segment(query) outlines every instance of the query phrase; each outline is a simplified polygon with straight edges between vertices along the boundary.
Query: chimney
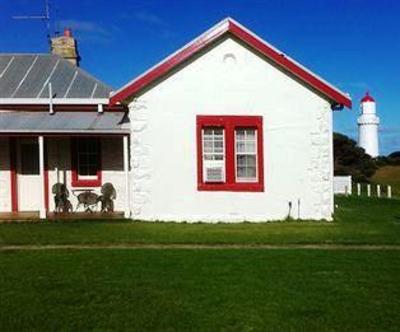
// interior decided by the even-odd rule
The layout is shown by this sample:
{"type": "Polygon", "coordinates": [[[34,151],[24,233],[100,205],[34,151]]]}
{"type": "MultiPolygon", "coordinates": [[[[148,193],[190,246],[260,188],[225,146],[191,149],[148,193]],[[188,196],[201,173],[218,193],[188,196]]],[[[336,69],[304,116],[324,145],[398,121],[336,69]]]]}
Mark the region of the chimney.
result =
{"type": "Polygon", "coordinates": [[[62,36],[58,37],[51,38],[51,53],[56,54],[64,58],[76,66],[79,66],[79,62],[80,58],[78,53],[76,40],[72,36],[72,30],[69,28],[65,28],[62,36]]]}

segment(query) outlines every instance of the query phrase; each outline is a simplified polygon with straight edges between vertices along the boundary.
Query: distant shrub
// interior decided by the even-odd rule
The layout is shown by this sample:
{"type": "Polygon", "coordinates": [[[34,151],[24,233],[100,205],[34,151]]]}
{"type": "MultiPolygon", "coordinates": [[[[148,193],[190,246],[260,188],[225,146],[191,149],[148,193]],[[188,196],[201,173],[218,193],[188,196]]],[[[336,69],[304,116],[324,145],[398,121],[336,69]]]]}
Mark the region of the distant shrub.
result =
{"type": "Polygon", "coordinates": [[[400,151],[397,151],[392,153],[387,157],[388,161],[388,165],[400,165],[400,151]]]}
{"type": "Polygon", "coordinates": [[[388,155],[390,156],[387,157],[394,159],[400,159],[400,151],[395,151],[397,152],[394,152],[388,155]]]}
{"type": "Polygon", "coordinates": [[[367,154],[366,154],[364,149],[357,146],[356,142],[345,135],[337,133],[334,133],[334,171],[335,175],[351,175],[354,182],[368,182],[369,178],[373,176],[378,167],[378,164],[386,162],[384,159],[379,161],[372,158],[367,154]]]}

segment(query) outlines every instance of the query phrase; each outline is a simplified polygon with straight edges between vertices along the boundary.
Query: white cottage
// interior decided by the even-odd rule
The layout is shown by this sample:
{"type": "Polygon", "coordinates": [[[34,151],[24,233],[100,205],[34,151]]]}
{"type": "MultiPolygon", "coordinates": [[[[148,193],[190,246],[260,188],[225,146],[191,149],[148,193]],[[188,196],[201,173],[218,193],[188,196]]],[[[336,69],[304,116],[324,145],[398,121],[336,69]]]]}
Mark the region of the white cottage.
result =
{"type": "Polygon", "coordinates": [[[114,93],[110,99],[110,105],[123,104],[128,106],[131,130],[130,210],[134,219],[149,220],[200,221],[261,221],[281,219],[288,217],[303,219],[331,219],[333,211],[333,177],[332,110],[352,106],[349,97],[233,20],[227,18],[164,60],[114,93]]]}
{"type": "MultiPolygon", "coordinates": [[[[289,217],[304,219],[331,219],[333,211],[333,178],[332,111],[352,105],[349,97],[233,20],[227,18],[107,98],[110,89],[72,64],[66,73],[54,76],[60,65],[67,65],[66,60],[56,55],[50,56],[54,66],[47,65],[48,75],[39,75],[38,62],[46,61],[39,56],[34,57],[11,88],[4,81],[20,56],[0,57],[0,142],[0,212],[40,211],[40,217],[47,217],[55,208],[53,186],[61,182],[72,194],[69,198],[74,211],[87,210],[85,206],[79,206],[76,196],[91,193],[101,197],[101,188],[106,183],[112,183],[116,192],[114,211],[123,213],[125,217],[143,220],[225,222],[274,220],[289,217]]],[[[69,32],[63,37],[73,38],[69,32]]],[[[65,52],[58,52],[65,58],[65,52]]]]}
{"type": "Polygon", "coordinates": [[[76,44],[70,30],[66,29],[63,36],[52,39],[52,54],[0,54],[0,218],[7,219],[41,218],[52,217],[56,208],[55,189],[61,185],[66,189],[65,199],[71,204],[64,209],[67,213],[99,210],[101,204],[92,197],[100,198],[102,186],[106,183],[111,183],[117,193],[113,210],[129,216],[129,203],[127,199],[128,155],[128,141],[130,133],[129,120],[122,106],[109,107],[109,95],[112,89],[90,75],[78,66],[79,56],[76,51],[76,44]],[[91,197],[87,204],[78,204],[78,195],[91,197]]]}

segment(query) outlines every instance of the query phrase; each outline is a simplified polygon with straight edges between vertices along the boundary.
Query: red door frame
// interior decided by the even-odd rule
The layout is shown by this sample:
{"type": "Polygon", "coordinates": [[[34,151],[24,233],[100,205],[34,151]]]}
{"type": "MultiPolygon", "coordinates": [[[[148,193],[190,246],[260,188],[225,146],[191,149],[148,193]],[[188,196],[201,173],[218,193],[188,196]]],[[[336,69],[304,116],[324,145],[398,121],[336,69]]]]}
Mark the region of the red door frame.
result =
{"type": "MultiPolygon", "coordinates": [[[[9,145],[10,167],[10,176],[11,198],[11,209],[13,213],[19,212],[18,191],[18,183],[17,160],[17,137],[9,137],[9,145]]],[[[49,209],[49,183],[48,166],[48,162],[47,143],[44,137],[44,177],[43,182],[45,197],[45,205],[46,213],[49,209]]]]}

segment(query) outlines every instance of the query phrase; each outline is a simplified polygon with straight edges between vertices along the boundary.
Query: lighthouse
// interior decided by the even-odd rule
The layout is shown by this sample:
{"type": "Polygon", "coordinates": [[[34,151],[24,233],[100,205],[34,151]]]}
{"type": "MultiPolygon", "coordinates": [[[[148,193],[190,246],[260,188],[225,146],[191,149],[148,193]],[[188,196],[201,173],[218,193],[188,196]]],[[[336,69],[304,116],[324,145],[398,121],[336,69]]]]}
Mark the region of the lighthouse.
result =
{"type": "Polygon", "coordinates": [[[364,149],[366,153],[373,157],[379,156],[379,148],[378,133],[379,119],[376,115],[376,106],[375,99],[367,92],[365,96],[361,100],[361,113],[358,119],[358,145],[364,149]]]}

